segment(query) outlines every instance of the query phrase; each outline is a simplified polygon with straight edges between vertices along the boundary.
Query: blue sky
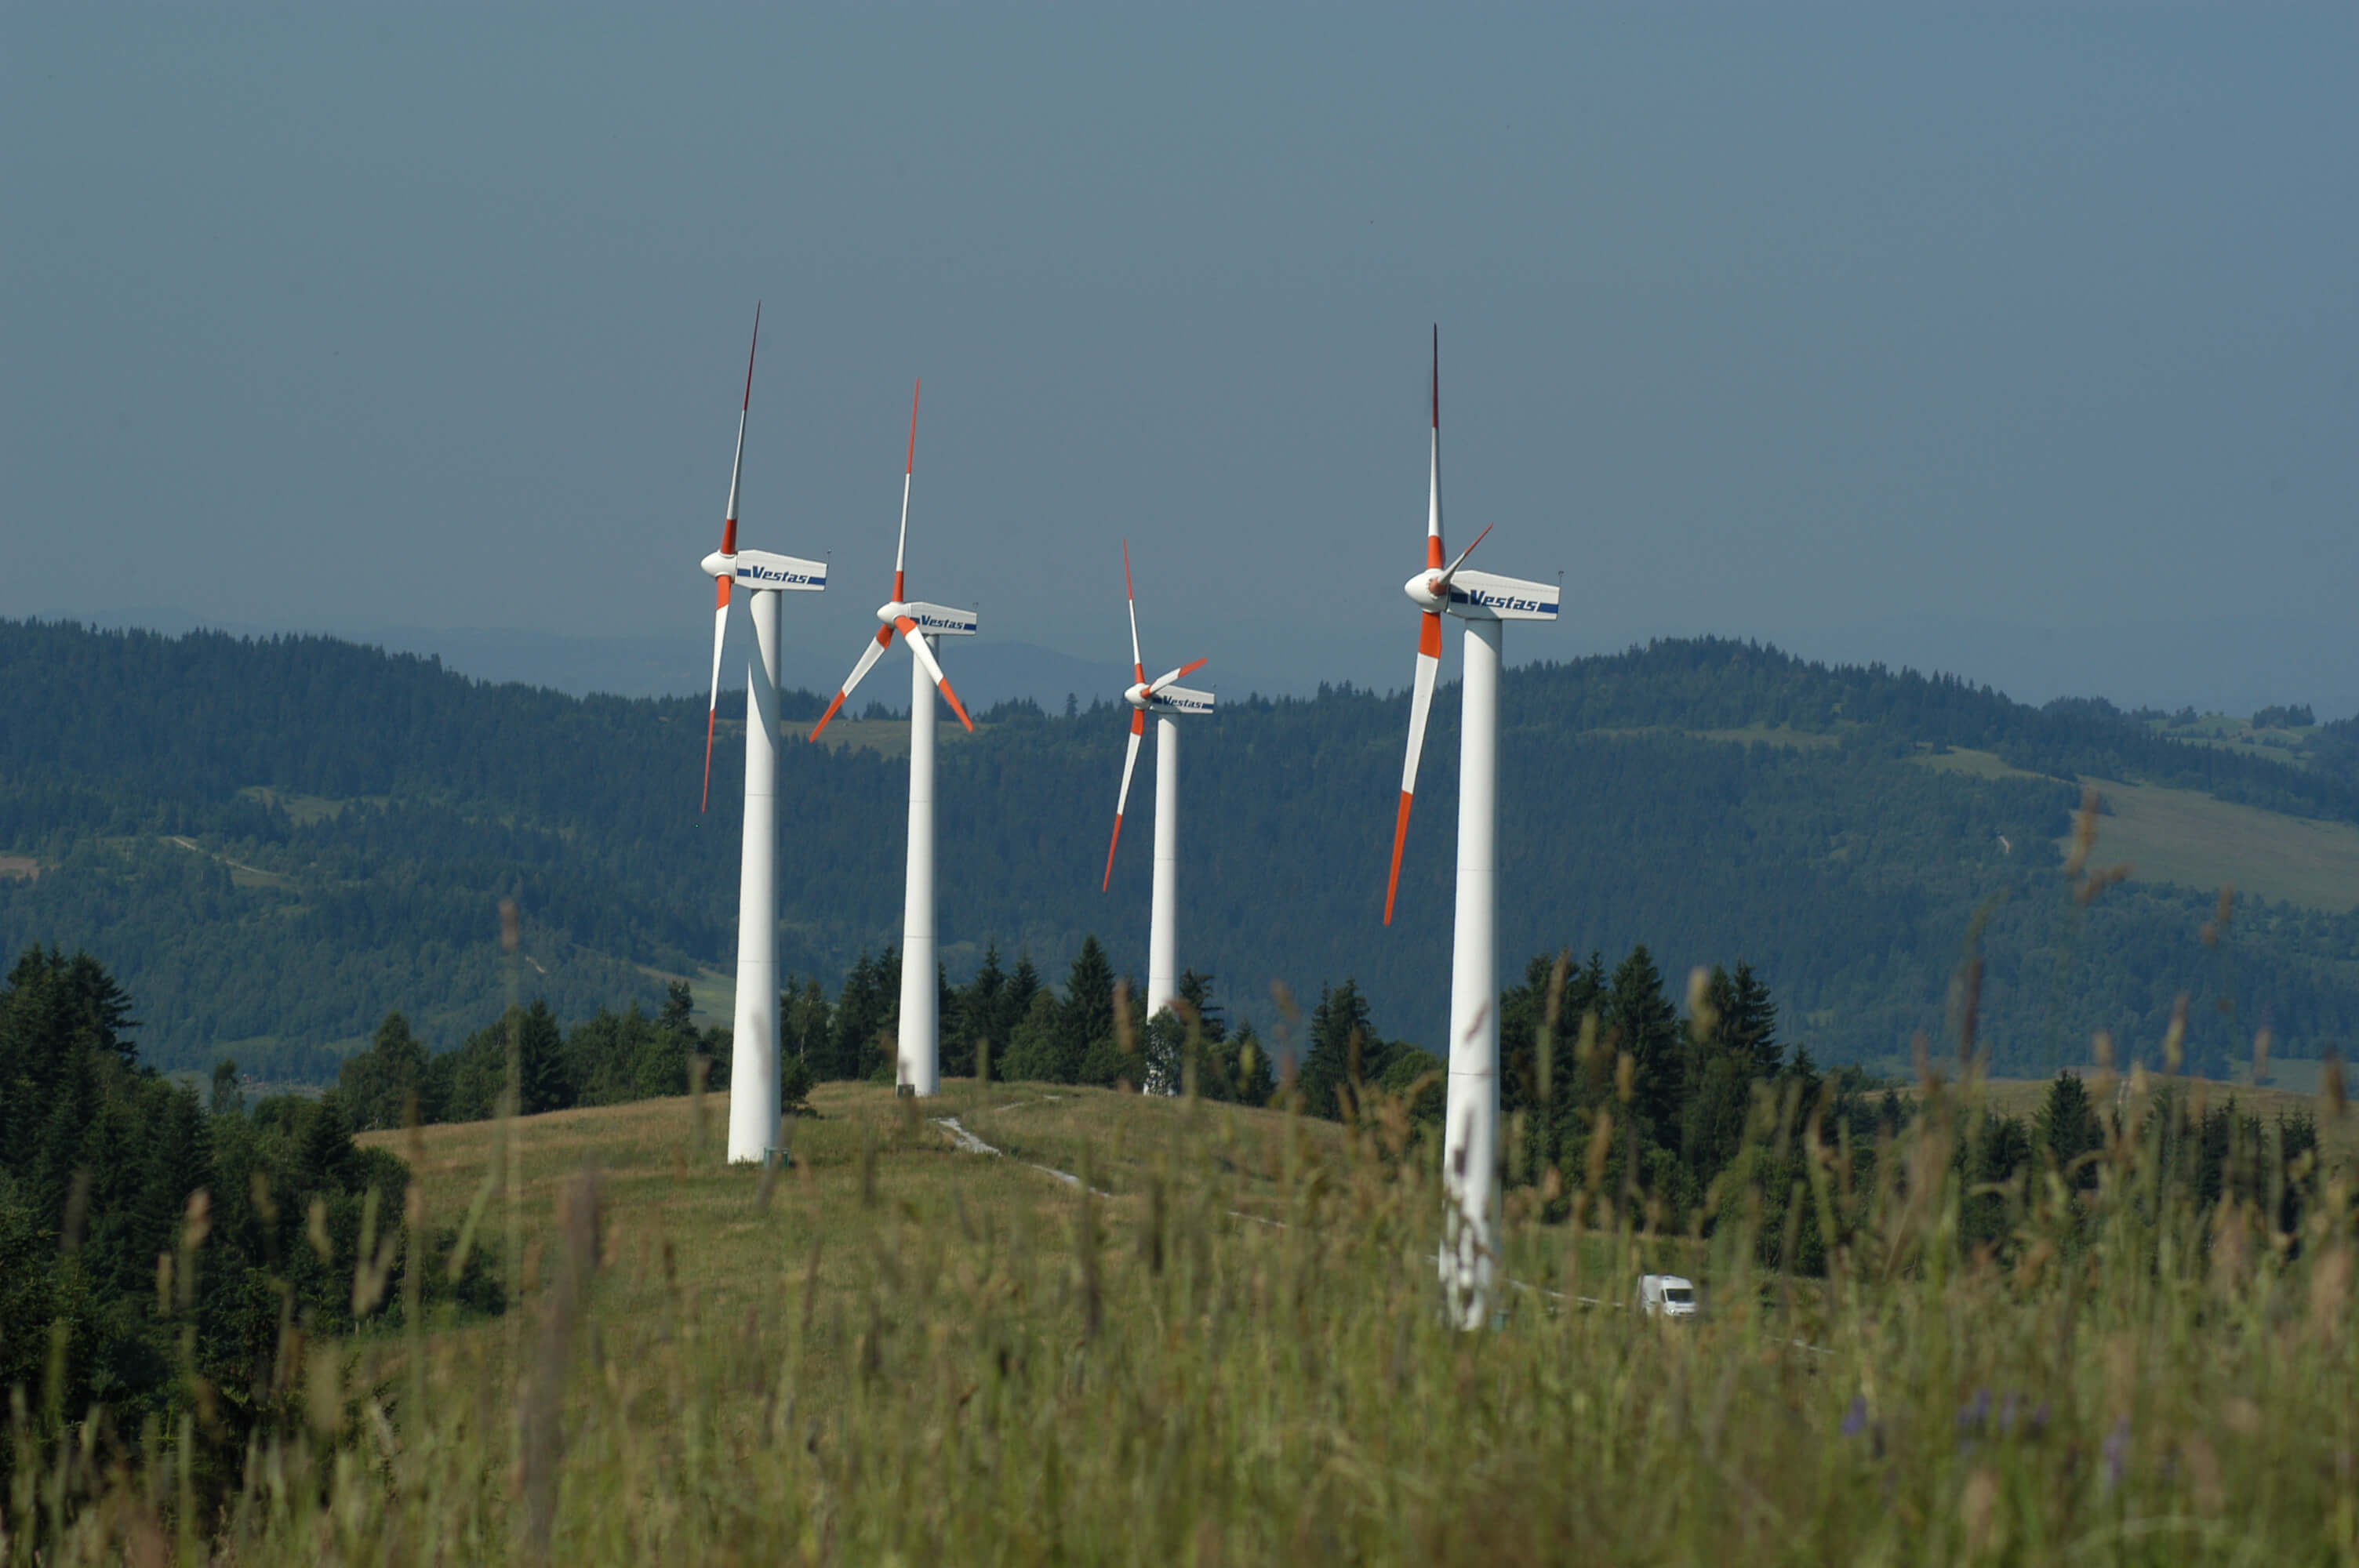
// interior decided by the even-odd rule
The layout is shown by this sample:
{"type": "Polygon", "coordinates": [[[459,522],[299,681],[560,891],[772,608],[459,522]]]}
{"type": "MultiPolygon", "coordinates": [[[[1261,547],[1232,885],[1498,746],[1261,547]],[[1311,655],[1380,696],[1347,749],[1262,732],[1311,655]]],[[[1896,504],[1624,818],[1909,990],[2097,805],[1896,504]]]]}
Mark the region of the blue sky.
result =
{"type": "Polygon", "coordinates": [[[2097,689],[2134,701],[2359,703],[2350,586],[2359,569],[2359,10],[2111,5],[2037,9],[828,9],[12,7],[0,86],[0,614],[173,612],[245,626],[472,628],[695,642],[710,607],[694,564],[716,542],[752,304],[766,301],[743,506],[746,543],[833,558],[836,589],[790,604],[789,642],[820,666],[848,665],[888,580],[910,378],[926,376],[910,549],[913,592],[982,607],[985,635],[1125,663],[1118,543],[1132,540],[1151,663],[1209,654],[1233,684],[1406,683],[1416,629],[1397,585],[1421,562],[1427,331],[1443,328],[1445,491],[1457,539],[1496,523],[1483,565],[1567,581],[1565,625],[1511,638],[1511,659],[1582,653],[1665,632],[1762,633],[1820,655],[1941,664],[2033,697],[2097,689]]]}

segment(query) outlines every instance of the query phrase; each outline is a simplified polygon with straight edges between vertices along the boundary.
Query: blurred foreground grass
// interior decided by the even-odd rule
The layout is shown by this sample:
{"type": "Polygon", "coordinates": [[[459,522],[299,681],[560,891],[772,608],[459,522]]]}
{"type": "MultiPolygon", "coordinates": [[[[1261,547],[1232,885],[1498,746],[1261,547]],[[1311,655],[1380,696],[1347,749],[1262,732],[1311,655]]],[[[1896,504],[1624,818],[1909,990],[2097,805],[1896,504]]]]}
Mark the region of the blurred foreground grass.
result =
{"type": "MultiPolygon", "coordinates": [[[[1617,1561],[2359,1562],[2359,1367],[2349,1169],[2332,1171],[2302,1235],[2275,1235],[2250,1205],[2201,1211],[2156,1184],[2135,1131],[2116,1138],[2089,1194],[2049,1175],[2009,1188],[2015,1237],[2004,1252],[1961,1258],[1951,1149],[1984,1100],[1977,1088],[1937,1092],[1861,1196],[1868,1218],[1819,1281],[1758,1271],[1751,1194],[1732,1185],[1712,1238],[1654,1238],[1593,1206],[1589,1231],[1532,1225],[1512,1195],[1496,1332],[1444,1328],[1430,1261],[1441,1206],[1432,1156],[1389,1111],[1367,1130],[1082,1088],[956,1084],[924,1104],[832,1085],[791,1129],[796,1166],[771,1177],[716,1164],[727,1111],[720,1097],[556,1114],[516,1123],[516,1204],[486,1206],[481,1244],[516,1249],[522,1303],[504,1319],[311,1346],[308,1428],[257,1442],[221,1509],[200,1519],[168,1442],[138,1464],[82,1450],[18,1468],[0,1558],[52,1563],[214,1559],[240,1563],[1617,1561]],[[1697,1277],[1711,1308],[1704,1321],[1658,1326],[1623,1309],[1638,1271],[1669,1267],[1697,1277]],[[1001,1154],[964,1151],[937,1119],[951,1119],[1001,1154]]],[[[422,1223],[464,1214],[502,1161],[501,1123],[385,1136],[412,1159],[422,1223]]],[[[1806,1200],[1842,1203],[1850,1170],[1840,1148],[1823,1148],[1806,1200]]]]}

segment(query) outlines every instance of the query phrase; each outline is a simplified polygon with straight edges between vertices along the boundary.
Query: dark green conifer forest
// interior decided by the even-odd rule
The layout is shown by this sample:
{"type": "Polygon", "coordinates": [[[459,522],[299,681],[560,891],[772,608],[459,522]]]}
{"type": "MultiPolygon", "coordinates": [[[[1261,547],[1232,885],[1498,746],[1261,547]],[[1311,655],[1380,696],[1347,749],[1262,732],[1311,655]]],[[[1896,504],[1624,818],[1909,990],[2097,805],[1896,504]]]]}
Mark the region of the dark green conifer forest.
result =
{"type": "MultiPolygon", "coordinates": [[[[724,721],[711,814],[696,813],[703,717],[691,699],[627,701],[472,682],[427,661],[318,638],[172,637],[0,622],[0,945],[88,950],[140,999],[144,1060],[202,1075],[225,1055],[266,1080],[330,1083],[394,1011],[429,1061],[458,1051],[517,1001],[541,1000],[559,1033],[611,1010],[617,1038],[658,1026],[669,979],[727,970],[734,951],[739,735],[724,721]],[[522,912],[519,956],[503,962],[495,910],[505,897],[522,912]]],[[[2215,889],[2129,881],[2085,900],[2060,851],[2085,774],[2160,783],[2310,818],[2359,821],[2359,751],[2348,723],[2323,725],[2304,765],[2176,740],[2093,700],[2031,708],[1949,677],[1804,663],[1756,644],[1703,640],[1509,671],[1504,686],[1502,949],[1627,955],[1643,945],[1676,1005],[1691,970],[1745,965],[1780,997],[1785,1035],[1823,1063],[1905,1064],[1913,1036],[1949,1037],[1962,966],[1979,965],[1979,1036],[1999,1071],[2038,1074],[2085,1057],[2096,1030],[2151,1056],[2184,994],[2190,1067],[2224,1071],[2266,1022],[2282,1057],[2348,1044],[2359,1022],[2359,917],[2240,898],[2222,926],[2215,889]],[[2017,773],[1983,778],[1926,765],[1951,746],[1991,752],[2017,773]]],[[[1339,687],[1297,701],[1230,695],[1189,752],[1182,957],[1210,975],[1236,1033],[1275,1026],[1274,980],[1307,1000],[1343,983],[1403,1037],[1438,1053],[1449,937],[1455,697],[1440,700],[1394,925],[1380,924],[1406,699],[1339,687]]],[[[1053,718],[1027,704],[1000,708],[940,753],[941,922],[946,987],[994,978],[992,1047],[1026,1069],[1106,1067],[1121,1047],[1106,1019],[1051,1016],[1038,999],[1098,932],[1109,973],[1142,968],[1148,858],[1119,859],[1111,893],[1097,889],[1125,725],[1106,704],[1053,718]]],[[[794,1048],[821,1076],[864,1076],[897,989],[905,765],[873,751],[785,747],[781,961],[803,977],[788,1011],[794,1048]]],[[[669,1074],[671,1047],[632,1046],[651,1077],[610,1065],[599,1095],[669,1074]]],[[[818,699],[794,696],[789,719],[815,717],[818,699]]]]}
{"type": "MultiPolygon", "coordinates": [[[[99,1408],[105,1427],[88,1435],[103,1453],[137,1445],[147,1422],[200,1418],[208,1465],[234,1465],[247,1431],[300,1409],[302,1388],[273,1380],[292,1336],[338,1335],[369,1320],[398,1321],[413,1271],[419,1310],[498,1311],[503,1292],[480,1251],[454,1261],[451,1232],[431,1234],[415,1258],[401,1237],[408,1168],[386,1151],[356,1147],[340,1096],[242,1103],[234,1070],[216,1076],[210,1100],[158,1075],[141,1060],[136,1000],[90,955],[27,948],[0,982],[0,1390],[25,1393],[35,1436],[45,1439],[99,1408]],[[353,1285],[355,1259],[377,1288],[364,1297],[353,1285]]],[[[0,1476],[15,1462],[15,1450],[0,1447],[0,1476]]]]}

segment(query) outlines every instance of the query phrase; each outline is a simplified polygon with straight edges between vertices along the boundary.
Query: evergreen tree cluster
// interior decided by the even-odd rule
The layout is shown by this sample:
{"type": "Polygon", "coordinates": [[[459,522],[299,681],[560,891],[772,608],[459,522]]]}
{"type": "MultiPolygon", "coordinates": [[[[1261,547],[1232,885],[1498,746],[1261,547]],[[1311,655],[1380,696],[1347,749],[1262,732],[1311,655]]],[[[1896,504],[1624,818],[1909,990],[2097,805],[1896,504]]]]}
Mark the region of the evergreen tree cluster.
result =
{"type": "Polygon", "coordinates": [[[660,1013],[650,1019],[635,1000],[619,1011],[604,1007],[567,1032],[545,999],[512,1008],[450,1051],[431,1054],[399,1011],[382,1021],[369,1047],[342,1061],[337,1090],[346,1114],[359,1130],[403,1127],[413,1115],[419,1123],[488,1119],[498,1115],[507,1092],[512,1053],[520,1115],[682,1095],[691,1090],[701,1071],[709,1087],[726,1087],[725,1031],[695,1027],[689,987],[674,981],[660,1013]]]}
{"type": "Polygon", "coordinates": [[[277,1419],[299,1420],[300,1378],[289,1360],[303,1336],[346,1333],[364,1319],[399,1317],[407,1272],[417,1265],[422,1303],[496,1312],[503,1292],[477,1253],[451,1281],[451,1232],[429,1236],[426,1258],[410,1259],[400,1221],[409,1173],[392,1153],[356,1146],[340,1098],[272,1098],[250,1108],[240,1103],[234,1066],[216,1075],[210,1106],[139,1061],[132,1001],[106,969],[89,956],[28,948],[0,982],[0,1398],[21,1390],[44,1441],[97,1408],[103,1442],[133,1444],[147,1419],[197,1413],[208,1466],[234,1465],[248,1432],[277,1419]],[[356,1291],[353,1271],[365,1261],[375,1286],[356,1291]]]}
{"type": "MultiPolygon", "coordinates": [[[[1206,1098],[1267,1105],[1277,1086],[1273,1062],[1249,1022],[1231,1033],[1210,977],[1191,970],[1180,977],[1180,1007],[1146,1017],[1136,982],[1116,979],[1102,944],[1088,936],[1070,968],[1062,991],[1045,983],[1027,954],[1006,968],[995,944],[967,985],[940,983],[940,1062],[944,1076],[1118,1087],[1177,1093],[1190,1084],[1206,1098]]],[[[700,1081],[715,1089],[728,1087],[729,1031],[694,1024],[690,988],[671,982],[661,1012],[649,1018],[633,1002],[618,1011],[607,1006],[568,1030],[544,998],[513,1008],[448,1051],[432,1052],[399,1011],[386,1015],[368,1047],[342,1061],[334,1098],[355,1130],[495,1118],[504,1101],[513,1053],[522,1115],[686,1094],[700,1081]]],[[[897,952],[857,957],[832,1003],[816,979],[791,976],[780,998],[783,1093],[789,1112],[802,1107],[812,1085],[825,1081],[893,1082],[900,976],[897,952]]]]}

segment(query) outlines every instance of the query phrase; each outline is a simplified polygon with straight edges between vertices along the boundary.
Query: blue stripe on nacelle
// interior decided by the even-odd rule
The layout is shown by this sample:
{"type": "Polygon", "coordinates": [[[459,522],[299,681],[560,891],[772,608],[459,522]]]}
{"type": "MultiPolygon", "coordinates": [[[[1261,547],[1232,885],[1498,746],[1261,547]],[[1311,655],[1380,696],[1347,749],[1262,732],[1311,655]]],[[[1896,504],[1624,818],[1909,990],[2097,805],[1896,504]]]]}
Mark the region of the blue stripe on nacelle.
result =
{"type": "Polygon", "coordinates": [[[735,579],[756,587],[775,586],[785,587],[824,587],[826,580],[825,573],[799,573],[749,564],[741,561],[735,568],[735,579]]]}
{"type": "Polygon", "coordinates": [[[1477,605],[1497,611],[1507,611],[1553,617],[1559,613],[1559,603],[1517,595],[1477,589],[1468,589],[1452,583],[1450,589],[1451,603],[1477,605]]]}

